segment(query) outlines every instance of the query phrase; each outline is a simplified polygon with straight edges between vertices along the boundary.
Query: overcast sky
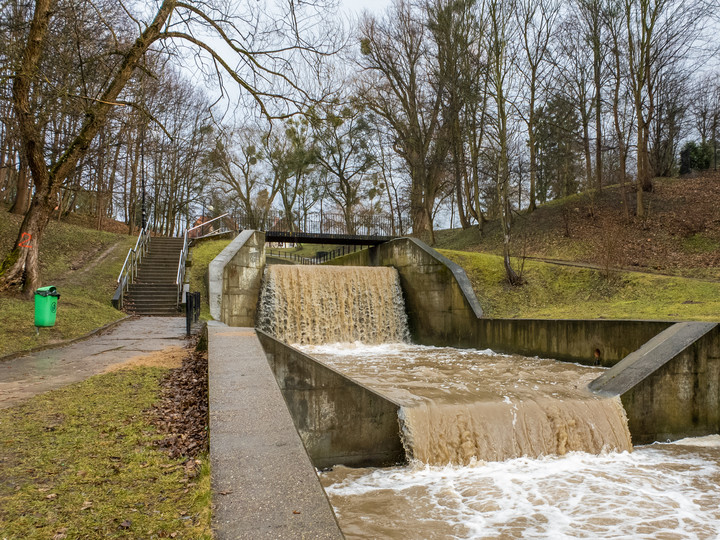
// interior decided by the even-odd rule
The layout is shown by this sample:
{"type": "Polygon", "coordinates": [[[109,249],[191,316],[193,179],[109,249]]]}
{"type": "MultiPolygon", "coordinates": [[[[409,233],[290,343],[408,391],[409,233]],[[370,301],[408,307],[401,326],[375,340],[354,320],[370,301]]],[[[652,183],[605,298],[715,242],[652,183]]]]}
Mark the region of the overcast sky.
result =
{"type": "Polygon", "coordinates": [[[341,0],[341,4],[345,10],[352,12],[353,11],[359,14],[365,9],[374,13],[382,13],[390,3],[390,0],[341,0]]]}

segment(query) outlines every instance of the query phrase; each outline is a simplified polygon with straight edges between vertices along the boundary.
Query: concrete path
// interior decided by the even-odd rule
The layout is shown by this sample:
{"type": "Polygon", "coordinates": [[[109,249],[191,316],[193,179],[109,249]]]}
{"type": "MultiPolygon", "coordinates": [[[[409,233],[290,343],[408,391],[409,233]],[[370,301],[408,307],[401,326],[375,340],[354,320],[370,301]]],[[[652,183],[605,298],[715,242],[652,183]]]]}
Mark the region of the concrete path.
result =
{"type": "Polygon", "coordinates": [[[208,323],[209,369],[210,448],[212,492],[213,496],[213,531],[217,540],[241,539],[262,539],[343,538],[328,500],[302,443],[258,338],[253,328],[228,327],[219,323],[208,323]]]}
{"type": "Polygon", "coordinates": [[[67,346],[44,350],[6,361],[0,361],[0,408],[11,407],[35,395],[79,381],[104,371],[112,365],[122,363],[132,358],[174,346],[184,346],[186,342],[185,333],[185,317],[141,317],[127,319],[107,331],[85,340],[67,346]]]}

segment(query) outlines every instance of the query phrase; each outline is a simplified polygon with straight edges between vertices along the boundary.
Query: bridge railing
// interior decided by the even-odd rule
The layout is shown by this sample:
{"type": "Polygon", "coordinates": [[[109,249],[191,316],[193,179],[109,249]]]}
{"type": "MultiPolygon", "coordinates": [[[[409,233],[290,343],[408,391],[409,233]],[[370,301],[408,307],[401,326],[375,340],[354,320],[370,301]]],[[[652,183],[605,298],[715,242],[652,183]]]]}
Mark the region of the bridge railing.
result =
{"type": "Polygon", "coordinates": [[[309,257],[303,256],[287,251],[274,250],[270,249],[266,250],[266,256],[287,259],[299,264],[311,265],[324,263],[332,259],[364,249],[366,249],[366,246],[350,245],[344,245],[330,251],[318,251],[314,257],[309,257]]]}
{"type": "Polygon", "coordinates": [[[309,213],[305,216],[295,216],[287,217],[284,213],[277,211],[272,211],[265,216],[258,216],[241,213],[234,218],[243,229],[253,229],[268,232],[299,232],[311,234],[372,236],[392,236],[392,224],[390,219],[384,216],[369,216],[355,215],[347,217],[342,214],[322,212],[309,213]]]}

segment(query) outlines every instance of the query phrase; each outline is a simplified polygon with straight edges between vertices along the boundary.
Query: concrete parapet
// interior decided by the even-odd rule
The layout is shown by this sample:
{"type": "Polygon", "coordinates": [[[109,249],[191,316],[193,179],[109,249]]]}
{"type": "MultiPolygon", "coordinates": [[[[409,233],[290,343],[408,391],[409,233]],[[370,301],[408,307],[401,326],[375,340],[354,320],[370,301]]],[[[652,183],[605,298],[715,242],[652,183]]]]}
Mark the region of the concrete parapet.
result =
{"type": "Polygon", "coordinates": [[[620,395],[628,417],[628,423],[635,444],[643,444],[655,441],[674,440],[686,437],[712,434],[720,432],[720,325],[716,323],[686,322],[675,324],[660,333],[590,384],[590,389],[608,395],[620,395]]]}
{"type": "Polygon", "coordinates": [[[222,540],[246,538],[250,539],[343,538],[331,507],[288,411],[263,349],[253,328],[233,328],[212,321],[208,324],[209,364],[210,459],[213,502],[212,524],[215,539],[222,540]]]}
{"type": "Polygon", "coordinates": [[[210,263],[208,271],[209,279],[208,284],[210,311],[213,318],[232,326],[254,327],[257,305],[265,262],[265,238],[263,232],[248,230],[241,233],[210,263]]]}
{"type": "Polygon", "coordinates": [[[400,405],[379,394],[316,360],[258,330],[257,334],[265,350],[270,365],[307,451],[315,466],[321,468],[339,464],[349,466],[384,466],[397,464],[406,460],[400,436],[398,413],[400,405]]]}
{"type": "Polygon", "coordinates": [[[477,319],[472,344],[466,344],[462,336],[458,336],[458,341],[464,345],[479,348],[490,348],[497,352],[537,356],[592,365],[596,361],[594,353],[598,351],[600,364],[607,367],[612,366],[637,349],[654,336],[673,325],[673,322],[659,321],[623,320],[505,319],[477,319]]]}

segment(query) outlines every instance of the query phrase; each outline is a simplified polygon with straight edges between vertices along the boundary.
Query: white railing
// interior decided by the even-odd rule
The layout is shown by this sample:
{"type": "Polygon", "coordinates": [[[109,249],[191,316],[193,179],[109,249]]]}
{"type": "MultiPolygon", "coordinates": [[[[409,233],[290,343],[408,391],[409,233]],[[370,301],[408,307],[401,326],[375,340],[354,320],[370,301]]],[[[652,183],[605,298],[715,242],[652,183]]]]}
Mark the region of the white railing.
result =
{"type": "Polygon", "coordinates": [[[189,243],[188,240],[188,231],[185,231],[184,235],[183,246],[179,260],[178,269],[176,277],[177,295],[176,299],[178,309],[182,300],[181,295],[182,295],[185,276],[186,264],[189,243]]]}
{"type": "MultiPolygon", "coordinates": [[[[207,226],[211,223],[215,221],[219,220],[229,215],[229,213],[224,214],[206,222],[191,228],[186,231],[186,235],[187,234],[197,229],[202,229],[207,226]]],[[[212,234],[217,234],[223,232],[227,232],[227,229],[223,228],[217,231],[212,231],[212,234]]],[[[193,238],[200,238],[207,235],[202,235],[193,238]]]]}
{"type": "Polygon", "coordinates": [[[134,248],[130,249],[127,255],[117,280],[118,286],[113,301],[118,309],[122,309],[124,299],[124,295],[129,285],[133,283],[137,275],[137,271],[138,265],[147,251],[149,240],[149,233],[144,227],[140,232],[134,248]]]}

